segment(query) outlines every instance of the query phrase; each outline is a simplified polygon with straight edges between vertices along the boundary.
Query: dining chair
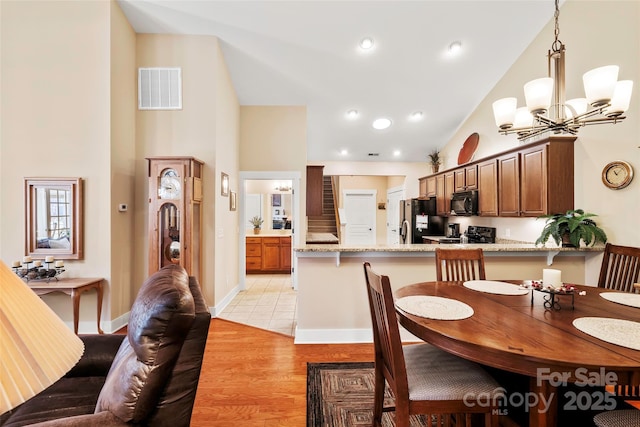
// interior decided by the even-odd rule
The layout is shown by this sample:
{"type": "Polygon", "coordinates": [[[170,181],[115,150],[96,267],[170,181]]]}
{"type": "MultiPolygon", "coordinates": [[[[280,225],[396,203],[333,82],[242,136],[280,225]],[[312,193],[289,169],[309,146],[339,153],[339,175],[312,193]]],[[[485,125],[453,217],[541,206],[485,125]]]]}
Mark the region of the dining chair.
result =
{"type": "Polygon", "coordinates": [[[594,416],[593,420],[595,425],[598,427],[636,427],[640,426],[640,409],[635,408],[631,409],[620,409],[602,412],[594,416]]]}
{"type": "Polygon", "coordinates": [[[436,421],[438,426],[442,424],[449,426],[452,416],[456,421],[456,425],[470,425],[473,414],[484,414],[484,426],[498,427],[498,404],[504,396],[499,385],[480,365],[451,354],[427,343],[415,344],[403,346],[400,337],[399,327],[389,277],[375,273],[368,262],[364,262],[364,270],[374,335],[375,373],[373,427],[381,426],[383,412],[395,410],[395,422],[397,427],[409,427],[411,415],[425,415],[436,421]],[[385,380],[395,399],[395,406],[391,408],[384,408],[385,380]],[[483,395],[491,404],[481,400],[483,395]]]}
{"type": "Polygon", "coordinates": [[[614,245],[607,242],[605,249],[597,287],[626,292],[635,292],[634,287],[634,283],[640,282],[640,248],[626,246],[614,245]]]}
{"type": "Polygon", "coordinates": [[[483,252],[481,248],[473,249],[448,249],[436,248],[435,252],[437,281],[457,281],[480,280],[486,280],[485,273],[483,252]]]}

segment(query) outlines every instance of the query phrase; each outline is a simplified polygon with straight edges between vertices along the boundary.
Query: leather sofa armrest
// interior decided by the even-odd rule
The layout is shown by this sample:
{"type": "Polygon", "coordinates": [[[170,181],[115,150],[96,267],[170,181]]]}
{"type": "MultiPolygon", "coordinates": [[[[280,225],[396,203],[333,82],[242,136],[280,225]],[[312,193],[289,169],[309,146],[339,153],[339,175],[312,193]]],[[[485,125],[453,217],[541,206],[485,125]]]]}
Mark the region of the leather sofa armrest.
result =
{"type": "Polygon", "coordinates": [[[119,334],[90,334],[79,336],[83,342],[85,347],[83,355],[79,361],[66,375],[67,377],[107,376],[114,358],[123,341],[128,336],[119,334]]]}

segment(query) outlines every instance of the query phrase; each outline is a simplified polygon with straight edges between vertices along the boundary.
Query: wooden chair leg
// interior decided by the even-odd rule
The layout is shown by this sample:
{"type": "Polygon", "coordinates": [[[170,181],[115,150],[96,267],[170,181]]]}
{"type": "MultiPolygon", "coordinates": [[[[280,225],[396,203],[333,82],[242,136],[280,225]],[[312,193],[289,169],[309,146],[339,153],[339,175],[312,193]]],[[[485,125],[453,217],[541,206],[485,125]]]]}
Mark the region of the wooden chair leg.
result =
{"type": "Polygon", "coordinates": [[[374,402],[373,421],[372,425],[375,427],[380,427],[382,424],[382,417],[384,402],[385,381],[384,376],[380,371],[376,370],[375,375],[374,398],[374,402]]]}

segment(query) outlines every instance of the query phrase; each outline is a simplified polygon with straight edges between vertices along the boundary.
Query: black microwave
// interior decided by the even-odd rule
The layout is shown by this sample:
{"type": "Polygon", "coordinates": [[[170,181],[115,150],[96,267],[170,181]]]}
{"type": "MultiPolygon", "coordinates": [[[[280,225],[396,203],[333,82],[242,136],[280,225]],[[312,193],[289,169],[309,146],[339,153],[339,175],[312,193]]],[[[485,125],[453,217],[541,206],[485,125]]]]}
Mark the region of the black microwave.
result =
{"type": "Polygon", "coordinates": [[[472,190],[470,191],[456,192],[452,194],[450,206],[452,214],[463,216],[477,215],[478,211],[478,190],[472,190]]]}

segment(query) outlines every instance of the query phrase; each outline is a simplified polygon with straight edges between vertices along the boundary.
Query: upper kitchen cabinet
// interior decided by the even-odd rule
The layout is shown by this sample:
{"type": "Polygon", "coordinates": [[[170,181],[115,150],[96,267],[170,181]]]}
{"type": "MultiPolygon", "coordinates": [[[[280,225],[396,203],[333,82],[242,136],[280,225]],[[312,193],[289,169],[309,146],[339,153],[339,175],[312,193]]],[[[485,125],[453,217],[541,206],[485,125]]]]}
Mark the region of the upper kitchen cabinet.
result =
{"type": "Polygon", "coordinates": [[[478,214],[481,216],[498,216],[498,164],[496,159],[490,159],[490,160],[482,162],[477,165],[477,171],[478,177],[477,181],[479,190],[478,191],[478,214]]]}
{"type": "Polygon", "coordinates": [[[436,186],[436,176],[431,176],[429,177],[419,178],[419,198],[428,198],[437,195],[436,186]]]}
{"type": "Polygon", "coordinates": [[[307,190],[306,199],[306,216],[321,216],[323,207],[323,172],[324,166],[307,166],[306,175],[307,182],[306,185],[307,190]]]}
{"type": "Polygon", "coordinates": [[[551,137],[541,142],[505,155],[498,158],[499,216],[528,216],[535,217],[552,213],[560,213],[572,209],[574,204],[574,193],[573,189],[574,175],[574,154],[573,143],[576,137],[551,137]]]}
{"type": "Polygon", "coordinates": [[[449,216],[451,209],[451,198],[454,191],[454,186],[455,176],[454,171],[450,171],[443,173],[436,176],[436,210],[438,216],[449,216]]]}
{"type": "Polygon", "coordinates": [[[478,189],[477,172],[477,165],[473,164],[475,165],[467,166],[454,170],[454,192],[473,190],[478,189]]]}

